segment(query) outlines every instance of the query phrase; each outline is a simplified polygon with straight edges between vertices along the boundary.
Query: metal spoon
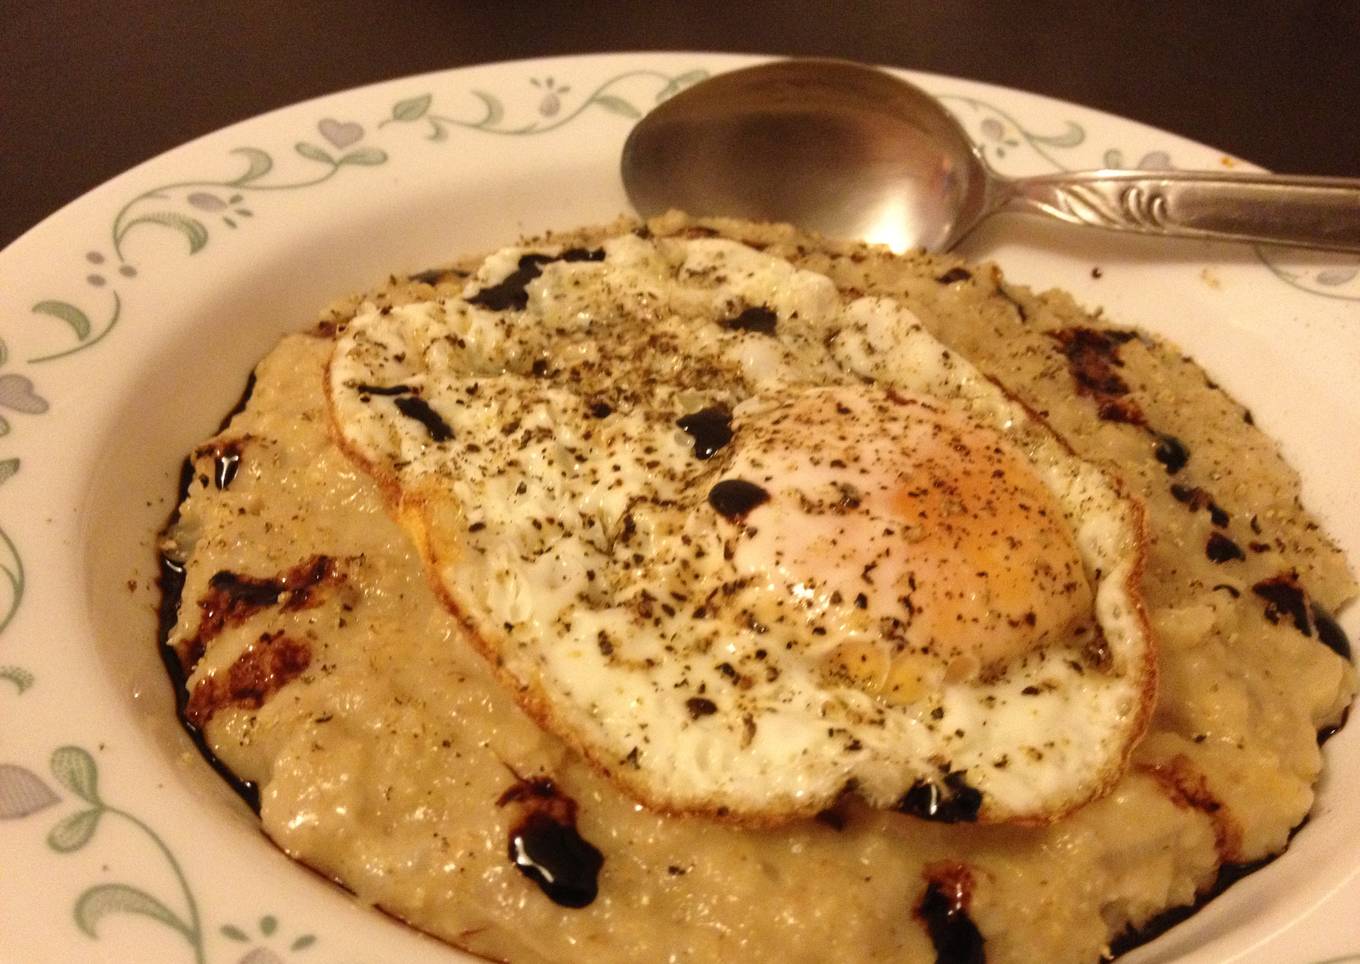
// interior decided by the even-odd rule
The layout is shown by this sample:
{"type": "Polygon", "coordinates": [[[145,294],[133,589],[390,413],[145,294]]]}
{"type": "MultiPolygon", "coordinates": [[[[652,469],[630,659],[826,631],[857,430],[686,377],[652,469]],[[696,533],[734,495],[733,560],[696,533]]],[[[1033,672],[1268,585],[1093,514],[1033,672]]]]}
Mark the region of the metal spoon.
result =
{"type": "Polygon", "coordinates": [[[789,223],[832,236],[861,238],[902,250],[914,246],[947,251],[986,216],[1002,210],[1043,214],[1072,223],[1145,234],[1272,243],[1360,252],[1360,179],[1207,172],[1098,170],[1010,180],[992,173],[958,122],[931,95],[881,70],[835,60],[785,60],[717,75],[662,103],[635,126],[624,147],[621,172],[629,198],[644,217],[675,207],[696,215],[712,214],[789,223]]]}

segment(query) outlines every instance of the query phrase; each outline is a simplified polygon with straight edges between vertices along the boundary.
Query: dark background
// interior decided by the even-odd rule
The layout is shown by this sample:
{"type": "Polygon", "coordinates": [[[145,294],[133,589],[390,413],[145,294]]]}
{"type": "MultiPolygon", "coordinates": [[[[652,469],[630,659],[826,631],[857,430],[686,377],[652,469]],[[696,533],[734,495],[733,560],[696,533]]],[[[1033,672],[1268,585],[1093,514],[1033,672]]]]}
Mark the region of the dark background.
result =
{"type": "Polygon", "coordinates": [[[776,2],[523,2],[238,0],[230,3],[181,0],[0,0],[0,247],[45,216],[116,173],[191,138],[275,107],[354,85],[434,69],[529,56],[636,49],[693,49],[838,56],[968,77],[1061,97],[1151,123],[1279,171],[1360,176],[1360,0],[1186,0],[1182,2],[986,0],[858,3],[812,0],[776,2]]]}

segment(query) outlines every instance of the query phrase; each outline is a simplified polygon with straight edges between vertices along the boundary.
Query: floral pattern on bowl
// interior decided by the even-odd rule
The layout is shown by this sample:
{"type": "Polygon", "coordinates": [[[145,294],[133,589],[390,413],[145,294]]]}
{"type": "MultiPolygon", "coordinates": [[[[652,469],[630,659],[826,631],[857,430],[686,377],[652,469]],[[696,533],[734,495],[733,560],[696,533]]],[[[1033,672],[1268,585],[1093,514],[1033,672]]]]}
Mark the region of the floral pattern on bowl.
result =
{"type": "MultiPolygon", "coordinates": [[[[24,317],[11,306],[0,320],[0,718],[11,732],[41,704],[50,720],[61,701],[58,664],[38,642],[40,616],[19,625],[32,587],[47,580],[46,566],[24,560],[47,551],[28,519],[32,509],[11,492],[36,463],[53,470],[43,435],[45,423],[79,419],[78,375],[57,374],[117,338],[139,339],[153,318],[143,313],[145,289],[173,285],[177,258],[213,258],[226,239],[276,230],[281,198],[314,192],[331,183],[348,182],[355,189],[419,150],[464,151],[479,138],[541,139],[548,151],[590,117],[612,125],[596,152],[611,163],[630,124],[655,104],[741,59],[699,55],[628,55],[452,71],[343,94],[209,137],[214,157],[192,168],[171,157],[153,160],[108,187],[120,196],[83,202],[82,231],[63,227],[77,217],[59,215],[33,232],[45,258],[65,257],[72,266],[62,286],[31,292],[24,317]],[[177,250],[140,242],[151,234],[176,240],[177,250]]],[[[67,948],[100,949],[112,959],[138,954],[146,927],[168,935],[184,960],[268,964],[287,961],[351,959],[346,933],[324,920],[295,920],[284,904],[259,909],[254,893],[211,902],[201,896],[213,875],[163,831],[177,820],[157,811],[149,797],[127,804],[101,787],[100,748],[110,723],[95,709],[80,719],[86,728],[73,742],[45,729],[0,741],[0,834],[42,841],[41,857],[0,887],[23,897],[40,922],[28,928],[67,948]],[[99,864],[75,859],[98,854],[99,864]]],[[[1196,153],[1185,162],[1203,164],[1213,153],[1136,125],[1014,92],[937,78],[921,78],[958,116],[998,172],[1017,175],[1094,166],[1169,167],[1183,150],[1196,153]]],[[[1360,260],[1260,249],[1256,273],[1297,293],[1337,302],[1360,301],[1360,260]]],[[[148,764],[146,755],[115,749],[103,765],[130,771],[148,764]]],[[[1355,941],[1318,943],[1347,951],[1355,941]]],[[[33,256],[10,251],[0,262],[33,256]]]]}

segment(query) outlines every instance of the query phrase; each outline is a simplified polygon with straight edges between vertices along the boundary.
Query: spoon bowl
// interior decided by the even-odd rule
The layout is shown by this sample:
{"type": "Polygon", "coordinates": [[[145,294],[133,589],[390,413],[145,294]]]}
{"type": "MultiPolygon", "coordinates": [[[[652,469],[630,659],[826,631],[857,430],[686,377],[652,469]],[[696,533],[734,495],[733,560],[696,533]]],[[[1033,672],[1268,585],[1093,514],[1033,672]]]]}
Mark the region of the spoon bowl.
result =
{"type": "Polygon", "coordinates": [[[961,126],[933,96],[881,70],[842,60],[782,60],[722,74],[689,88],[657,107],[634,127],[622,151],[622,180],[632,204],[645,217],[676,208],[692,214],[787,222],[828,236],[858,238],[901,251],[914,246],[936,251],[952,248],[984,217],[1001,210],[1047,215],[1072,223],[1140,233],[1360,251],[1360,180],[1213,172],[1091,171],[1014,180],[992,173],[961,126]]]}
{"type": "Polygon", "coordinates": [[[926,93],[883,72],[835,60],[782,61],[719,75],[664,102],[634,128],[623,149],[623,177],[631,201],[645,215],[675,207],[696,215],[725,215],[763,221],[789,221],[823,234],[862,238],[901,249],[917,244],[934,249],[949,248],[978,217],[986,173],[962,127],[926,93]]]}

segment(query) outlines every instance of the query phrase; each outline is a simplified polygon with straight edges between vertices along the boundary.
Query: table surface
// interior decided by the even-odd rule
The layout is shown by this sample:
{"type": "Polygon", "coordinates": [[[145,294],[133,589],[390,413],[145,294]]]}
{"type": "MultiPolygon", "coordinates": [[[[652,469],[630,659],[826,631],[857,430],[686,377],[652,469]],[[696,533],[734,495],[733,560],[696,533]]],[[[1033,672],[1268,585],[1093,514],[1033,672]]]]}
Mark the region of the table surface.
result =
{"type": "Polygon", "coordinates": [[[92,0],[8,0],[0,37],[0,197],[0,247],[53,211],[124,169],[194,137],[278,106],[355,85],[435,69],[530,56],[636,49],[692,49],[835,56],[967,77],[1045,93],[1151,123],[1279,171],[1360,176],[1360,3],[1355,0],[1256,0],[1130,3],[1043,0],[854,3],[841,0],[670,3],[466,2],[415,0],[394,4],[369,0],[268,4],[252,0],[144,0],[118,5],[92,0]]]}

